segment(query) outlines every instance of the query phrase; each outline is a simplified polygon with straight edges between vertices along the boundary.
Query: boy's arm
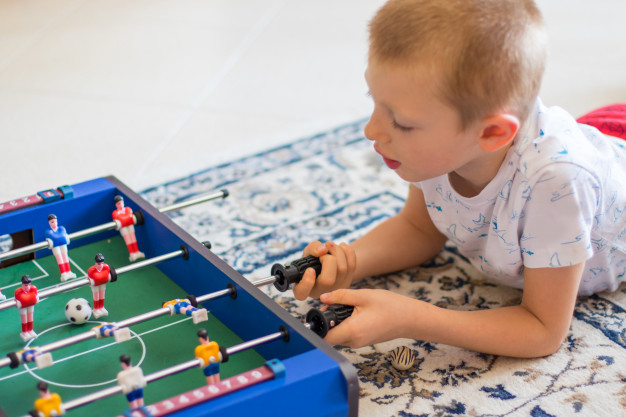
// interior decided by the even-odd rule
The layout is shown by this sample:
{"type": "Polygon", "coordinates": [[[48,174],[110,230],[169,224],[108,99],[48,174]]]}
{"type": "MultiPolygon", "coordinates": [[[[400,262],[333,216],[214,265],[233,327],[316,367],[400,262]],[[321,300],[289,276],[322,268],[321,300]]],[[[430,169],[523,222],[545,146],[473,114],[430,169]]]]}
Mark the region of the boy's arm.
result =
{"type": "Polygon", "coordinates": [[[353,281],[361,279],[365,277],[398,271],[419,265],[437,255],[443,247],[447,239],[434,225],[428,213],[423,193],[419,188],[411,184],[406,201],[401,211],[395,216],[387,220],[350,245],[355,250],[357,261],[353,281]]]}
{"type": "Polygon", "coordinates": [[[400,337],[443,343],[485,353],[517,357],[538,357],[551,354],[558,349],[567,333],[571,320],[584,264],[580,263],[569,267],[525,269],[524,291],[521,304],[517,306],[471,311],[459,311],[440,308],[425,302],[380,290],[340,290],[322,295],[321,300],[328,304],[347,304],[356,306],[353,315],[328,333],[325,339],[330,344],[344,344],[354,348],[400,337]]]}
{"type": "Polygon", "coordinates": [[[344,244],[337,245],[330,241],[323,245],[318,241],[310,243],[304,251],[303,256],[311,255],[319,257],[322,264],[322,271],[317,278],[312,268],[306,271],[301,281],[293,289],[295,298],[303,300],[309,297],[318,297],[322,293],[335,289],[349,287],[350,283],[368,276],[383,274],[397,271],[421,264],[439,253],[447,238],[437,230],[428,214],[422,191],[417,187],[410,185],[408,196],[402,210],[396,215],[383,222],[348,246],[344,244]]]}

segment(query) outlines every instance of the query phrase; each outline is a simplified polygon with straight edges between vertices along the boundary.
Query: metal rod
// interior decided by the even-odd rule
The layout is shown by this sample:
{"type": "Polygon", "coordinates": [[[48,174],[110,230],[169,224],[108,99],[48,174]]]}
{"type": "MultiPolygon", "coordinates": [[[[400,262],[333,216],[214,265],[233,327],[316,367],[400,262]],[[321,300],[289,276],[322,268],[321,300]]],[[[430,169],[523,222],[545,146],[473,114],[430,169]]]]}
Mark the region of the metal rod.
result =
{"type": "Polygon", "coordinates": [[[231,295],[232,291],[229,287],[228,289],[222,290],[204,295],[199,297],[196,297],[196,302],[200,303],[224,296],[231,295]]]}
{"type": "Polygon", "coordinates": [[[161,255],[148,259],[121,267],[116,269],[118,275],[144,267],[162,262],[176,257],[184,254],[183,249],[176,251],[161,255]]]}
{"type": "Polygon", "coordinates": [[[65,402],[63,402],[63,406],[66,411],[72,409],[91,403],[96,401],[116,394],[122,392],[122,387],[118,385],[112,387],[95,392],[76,399],[65,402]]]}
{"type": "Polygon", "coordinates": [[[118,225],[113,221],[107,223],[89,228],[69,234],[68,235],[69,239],[72,240],[77,239],[95,234],[106,231],[116,229],[118,225]]]}
{"type": "Polygon", "coordinates": [[[49,245],[47,241],[43,241],[38,243],[25,246],[6,252],[0,253],[0,260],[4,260],[14,258],[23,255],[38,251],[38,250],[45,249],[49,248],[49,245]]]}
{"type": "Polygon", "coordinates": [[[277,277],[275,276],[271,276],[257,280],[251,283],[257,287],[261,287],[261,286],[273,284],[277,279],[277,277]]]}
{"type": "Polygon", "coordinates": [[[224,198],[228,196],[228,192],[225,190],[220,190],[220,191],[207,195],[188,200],[175,204],[159,209],[160,213],[165,213],[183,208],[211,200],[219,198],[224,198]]]}
{"type": "MultiPolygon", "coordinates": [[[[97,333],[92,329],[84,333],[48,344],[41,347],[38,349],[43,353],[49,352],[87,340],[97,337],[97,333]]],[[[119,329],[143,322],[151,319],[170,314],[170,310],[168,307],[164,307],[151,311],[114,323],[119,329]]],[[[222,290],[197,297],[196,300],[199,303],[213,299],[229,295],[233,292],[229,287],[228,289],[222,290]]],[[[0,359],[0,369],[11,364],[10,358],[4,358],[0,359]]]]}
{"type": "Polygon", "coordinates": [[[128,327],[131,325],[137,324],[155,318],[165,315],[170,314],[170,310],[167,306],[162,308],[145,313],[123,320],[115,323],[119,328],[123,328],[128,327]]]}
{"type": "MultiPolygon", "coordinates": [[[[122,392],[122,387],[118,385],[117,386],[106,389],[63,403],[65,409],[67,410],[79,407],[122,392]]],[[[145,376],[146,383],[150,383],[166,377],[172,375],[191,369],[195,367],[199,367],[201,363],[201,359],[194,359],[153,373],[145,376]]]]}
{"type": "MultiPolygon", "coordinates": [[[[73,289],[88,285],[89,285],[89,279],[86,277],[74,280],[38,291],[39,298],[41,300],[55,294],[69,291],[73,289]]],[[[155,264],[183,255],[183,249],[148,259],[116,269],[117,275],[155,264]]],[[[0,311],[15,307],[17,304],[14,299],[0,303],[0,311]]]]}
{"type": "MultiPolygon", "coordinates": [[[[207,195],[188,200],[159,209],[159,212],[165,213],[218,198],[225,198],[229,194],[227,190],[220,190],[220,191],[207,195]]],[[[1,253],[0,254],[0,261],[9,259],[34,252],[44,249],[52,249],[48,241],[44,241],[1,253]]],[[[68,234],[70,241],[117,228],[116,222],[112,221],[101,225],[96,226],[72,233],[68,234]]]]}
{"type": "Polygon", "coordinates": [[[44,346],[38,349],[42,352],[40,353],[45,353],[49,352],[65,347],[87,340],[91,339],[96,337],[96,333],[93,330],[73,336],[57,341],[51,343],[44,346]]]}
{"type": "MultiPolygon", "coordinates": [[[[76,279],[66,283],[60,284],[38,291],[39,299],[42,300],[52,295],[64,292],[90,284],[89,283],[89,279],[85,277],[85,278],[76,279]]],[[[16,300],[12,299],[0,303],[0,311],[8,309],[17,306],[16,300]]]]}
{"type": "Polygon", "coordinates": [[[226,354],[230,355],[252,348],[261,344],[269,342],[283,338],[286,335],[282,332],[277,332],[272,334],[255,339],[246,342],[240,343],[242,344],[232,346],[226,349],[226,354]]]}
{"type": "MultiPolygon", "coordinates": [[[[118,385],[111,387],[62,403],[66,411],[103,399],[122,392],[122,387],[118,385]]],[[[193,368],[200,367],[203,363],[202,359],[197,358],[192,360],[175,365],[155,372],[145,376],[146,383],[148,384],[158,380],[193,368]]],[[[230,355],[246,350],[264,343],[267,343],[284,337],[283,332],[277,332],[272,334],[260,337],[247,342],[232,346],[226,349],[227,354],[230,355]]]]}

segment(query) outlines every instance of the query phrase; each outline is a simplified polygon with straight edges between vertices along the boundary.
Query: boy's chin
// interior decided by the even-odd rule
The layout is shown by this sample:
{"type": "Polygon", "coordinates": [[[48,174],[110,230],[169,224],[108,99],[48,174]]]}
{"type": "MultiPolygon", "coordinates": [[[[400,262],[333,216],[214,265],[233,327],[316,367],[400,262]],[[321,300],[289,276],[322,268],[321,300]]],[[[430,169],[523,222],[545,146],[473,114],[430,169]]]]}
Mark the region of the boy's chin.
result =
{"type": "Polygon", "coordinates": [[[395,170],[395,173],[403,180],[411,183],[423,181],[435,177],[433,176],[428,176],[426,175],[413,172],[408,172],[400,167],[400,169],[395,170]]]}

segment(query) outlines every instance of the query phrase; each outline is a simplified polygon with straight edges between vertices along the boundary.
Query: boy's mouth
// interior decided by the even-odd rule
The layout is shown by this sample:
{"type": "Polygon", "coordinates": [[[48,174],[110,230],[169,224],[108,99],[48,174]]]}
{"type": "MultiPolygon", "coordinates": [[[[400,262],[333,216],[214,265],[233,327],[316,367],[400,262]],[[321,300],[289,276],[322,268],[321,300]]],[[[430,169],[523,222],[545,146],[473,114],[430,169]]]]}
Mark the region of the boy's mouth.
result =
{"type": "Polygon", "coordinates": [[[400,167],[401,163],[398,161],[387,158],[383,156],[383,159],[385,163],[390,169],[395,170],[400,167]]]}
{"type": "Polygon", "coordinates": [[[384,162],[390,169],[395,170],[399,168],[401,164],[399,161],[388,158],[385,156],[374,146],[375,151],[382,157],[384,162]]]}

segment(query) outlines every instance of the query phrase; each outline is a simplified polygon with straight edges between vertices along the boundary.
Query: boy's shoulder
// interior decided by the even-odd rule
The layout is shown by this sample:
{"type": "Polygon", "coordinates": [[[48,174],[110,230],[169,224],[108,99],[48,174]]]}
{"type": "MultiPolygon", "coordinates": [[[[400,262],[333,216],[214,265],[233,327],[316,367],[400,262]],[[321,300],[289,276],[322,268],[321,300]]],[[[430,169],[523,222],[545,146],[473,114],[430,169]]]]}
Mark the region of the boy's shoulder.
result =
{"type": "Polygon", "coordinates": [[[626,166],[626,147],[621,147],[613,140],[607,137],[593,127],[578,124],[574,117],[559,107],[545,107],[539,100],[525,128],[523,133],[514,146],[514,153],[519,160],[517,164],[520,172],[528,177],[535,177],[548,170],[569,170],[574,166],[588,171],[595,176],[604,177],[613,165],[626,166]]]}

